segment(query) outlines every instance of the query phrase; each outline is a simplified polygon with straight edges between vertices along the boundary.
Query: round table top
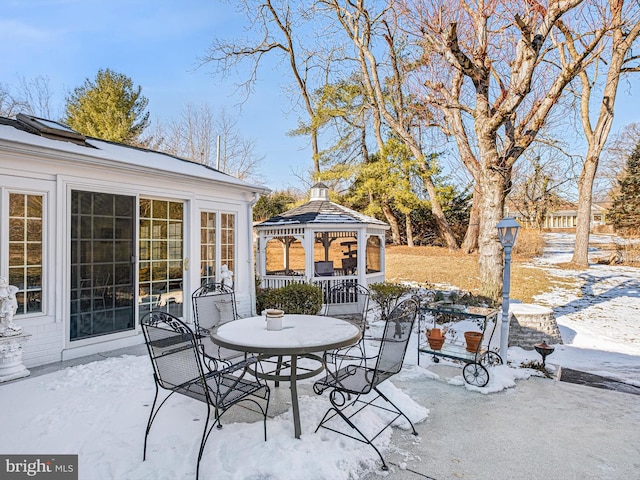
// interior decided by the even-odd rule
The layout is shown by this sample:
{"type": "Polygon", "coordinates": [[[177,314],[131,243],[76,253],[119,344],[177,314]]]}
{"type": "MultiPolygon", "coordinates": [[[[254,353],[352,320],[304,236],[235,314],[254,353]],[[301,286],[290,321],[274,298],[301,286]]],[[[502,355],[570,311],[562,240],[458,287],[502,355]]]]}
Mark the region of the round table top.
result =
{"type": "Polygon", "coordinates": [[[215,327],[211,332],[212,341],[217,345],[239,351],[254,353],[279,354],[291,354],[296,355],[317,352],[321,352],[355,344],[361,338],[361,332],[359,328],[348,321],[332,317],[312,315],[285,314],[283,318],[283,329],[278,331],[266,329],[266,316],[259,316],[238,319],[215,327]]]}

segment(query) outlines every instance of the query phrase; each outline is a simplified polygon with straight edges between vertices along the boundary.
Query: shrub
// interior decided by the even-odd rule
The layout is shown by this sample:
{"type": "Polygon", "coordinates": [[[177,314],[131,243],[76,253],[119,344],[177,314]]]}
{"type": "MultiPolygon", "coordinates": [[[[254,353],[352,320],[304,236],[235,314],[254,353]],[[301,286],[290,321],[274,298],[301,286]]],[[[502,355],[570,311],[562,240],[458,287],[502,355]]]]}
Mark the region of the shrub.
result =
{"type": "Polygon", "coordinates": [[[513,248],[513,255],[523,259],[529,259],[541,256],[544,248],[544,238],[542,234],[539,230],[527,228],[522,228],[518,234],[516,241],[513,248]]]}
{"type": "Polygon", "coordinates": [[[413,290],[412,288],[406,285],[388,282],[372,283],[368,287],[371,292],[371,300],[375,302],[381,309],[381,319],[386,319],[401,297],[413,290]]]}
{"type": "Polygon", "coordinates": [[[323,300],[322,289],[318,286],[305,283],[291,283],[283,287],[277,288],[258,289],[256,296],[257,310],[259,312],[269,308],[278,308],[290,314],[308,314],[313,315],[318,314],[322,306],[323,300]]]}

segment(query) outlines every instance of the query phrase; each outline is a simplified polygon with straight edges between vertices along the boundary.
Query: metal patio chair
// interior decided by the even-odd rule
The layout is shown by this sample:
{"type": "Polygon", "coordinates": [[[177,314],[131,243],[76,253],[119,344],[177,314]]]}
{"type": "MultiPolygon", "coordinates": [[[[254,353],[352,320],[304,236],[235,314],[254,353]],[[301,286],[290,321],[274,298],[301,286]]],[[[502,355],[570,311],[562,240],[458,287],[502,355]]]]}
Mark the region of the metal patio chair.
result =
{"type": "Polygon", "coordinates": [[[326,389],[331,389],[329,397],[332,406],[327,411],[316,429],[324,428],[364,443],[368,444],[376,451],[382,462],[382,470],[389,470],[381,453],[372,442],[401,416],[410,424],[413,434],[418,435],[410,419],[379,390],[378,386],[401,370],[410,337],[417,314],[418,302],[412,298],[400,302],[388,316],[376,361],[374,367],[369,367],[364,363],[346,365],[335,372],[329,371],[323,378],[315,382],[313,387],[316,394],[321,395],[326,389]],[[393,414],[393,418],[378,432],[368,436],[356,425],[357,415],[368,407],[373,407],[393,414]],[[341,419],[351,430],[346,432],[337,429],[341,419]],[[376,394],[373,398],[360,398],[372,392],[376,394]],[[379,399],[383,399],[386,403],[380,404],[379,399]]]}
{"type": "Polygon", "coordinates": [[[233,406],[241,402],[250,402],[256,405],[263,416],[265,442],[267,437],[266,423],[270,394],[269,386],[254,378],[244,379],[245,368],[241,365],[234,365],[214,371],[205,371],[195,334],[185,323],[167,312],[155,311],[146,314],[141,320],[142,329],[154,372],[155,394],[145,433],[143,460],[146,460],[147,441],[151,427],[159,411],[168,399],[175,393],[187,396],[207,404],[207,414],[199,449],[196,473],[196,480],[199,476],[199,468],[206,442],[215,425],[222,429],[220,421],[222,415],[233,406]],[[169,391],[168,395],[157,407],[160,388],[169,391]],[[213,425],[208,426],[213,411],[213,425]],[[264,409],[260,402],[265,402],[264,409]]]}
{"type": "Polygon", "coordinates": [[[218,325],[237,319],[237,313],[234,289],[221,283],[211,282],[196,289],[192,295],[192,301],[194,316],[195,331],[201,351],[205,357],[205,365],[213,364],[210,369],[215,370],[219,368],[218,363],[229,366],[236,362],[247,358],[245,353],[218,346],[212,342],[209,335],[211,329],[218,325]]]}
{"type": "Polygon", "coordinates": [[[326,359],[329,363],[340,365],[346,360],[352,360],[359,361],[366,359],[365,336],[365,331],[367,327],[367,316],[369,308],[370,291],[364,286],[352,280],[346,280],[335,285],[330,288],[326,295],[324,307],[322,315],[341,318],[350,322],[358,327],[361,331],[362,335],[358,343],[352,346],[331,352],[326,359]],[[344,308],[356,303],[357,311],[351,311],[344,308]]]}

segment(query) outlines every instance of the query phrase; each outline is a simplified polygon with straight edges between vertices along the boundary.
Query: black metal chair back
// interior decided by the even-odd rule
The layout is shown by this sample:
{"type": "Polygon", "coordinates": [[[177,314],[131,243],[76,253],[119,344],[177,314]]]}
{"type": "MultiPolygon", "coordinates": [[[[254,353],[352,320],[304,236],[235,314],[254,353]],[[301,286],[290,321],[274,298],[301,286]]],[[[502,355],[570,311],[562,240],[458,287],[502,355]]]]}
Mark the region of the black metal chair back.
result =
{"type": "Polygon", "coordinates": [[[369,308],[370,291],[364,286],[354,281],[347,280],[332,286],[326,294],[323,316],[335,316],[347,319],[353,323],[364,331],[366,327],[367,315],[369,308]],[[347,306],[356,304],[356,311],[349,311],[347,306]]]}
{"type": "Polygon", "coordinates": [[[210,330],[216,326],[237,319],[237,310],[234,290],[229,286],[215,282],[211,282],[204,285],[195,290],[192,296],[195,329],[202,354],[205,356],[205,365],[211,370],[218,370],[220,361],[224,365],[230,365],[238,359],[247,359],[247,354],[215,345],[209,338],[210,330]]]}
{"type": "Polygon", "coordinates": [[[181,321],[166,312],[151,311],[141,321],[142,328],[154,372],[154,376],[160,387],[169,390],[179,389],[184,385],[188,385],[203,378],[204,373],[197,349],[197,344],[192,331],[181,321]]]}
{"type": "Polygon", "coordinates": [[[192,293],[192,301],[194,316],[194,322],[198,330],[208,330],[220,324],[237,319],[237,310],[234,290],[230,287],[221,283],[213,282],[201,286],[192,293]]]}
{"type": "Polygon", "coordinates": [[[322,314],[325,316],[329,316],[341,318],[354,324],[363,332],[358,344],[334,351],[324,357],[326,362],[339,368],[343,365],[345,361],[350,362],[355,360],[366,361],[365,331],[367,327],[367,315],[369,307],[370,292],[366,287],[351,280],[347,280],[332,286],[325,294],[325,302],[322,314]],[[350,311],[348,307],[355,305],[358,311],[350,311]]]}
{"type": "Polygon", "coordinates": [[[399,302],[387,318],[379,350],[374,367],[368,367],[364,360],[357,364],[348,364],[334,372],[330,371],[321,379],[314,383],[314,393],[321,394],[328,389],[332,389],[329,396],[332,406],[326,413],[316,429],[325,428],[353,439],[369,444],[378,454],[382,462],[384,470],[389,470],[382,455],[372,441],[402,415],[411,426],[413,435],[417,435],[415,428],[407,416],[378,389],[378,385],[393,376],[401,370],[410,338],[418,311],[418,302],[412,298],[399,302]],[[356,424],[353,418],[368,406],[384,410],[396,414],[385,426],[374,435],[367,435],[356,424]],[[331,427],[331,422],[336,417],[340,418],[357,433],[357,437],[331,427]],[[364,400],[360,399],[360,395],[365,395],[373,391],[377,392],[375,398],[364,400]],[[380,398],[390,404],[389,408],[373,403],[380,398]],[[364,405],[356,408],[356,404],[364,405]]]}
{"type": "Polygon", "coordinates": [[[248,380],[244,378],[244,371],[239,375],[235,372],[244,369],[244,365],[234,365],[213,371],[205,370],[195,334],[188,326],[179,319],[166,312],[153,311],[146,314],[141,320],[142,329],[154,373],[155,387],[155,395],[148,421],[145,435],[143,461],[146,457],[147,440],[152,425],[160,409],[174,393],[185,395],[207,404],[207,414],[200,445],[195,478],[198,479],[200,463],[206,442],[214,426],[222,427],[220,420],[222,415],[231,407],[240,402],[250,402],[256,405],[263,417],[265,442],[266,440],[266,420],[270,394],[269,387],[258,380],[248,380]],[[159,389],[168,390],[170,394],[157,406],[159,393],[159,389]],[[214,422],[209,428],[212,408],[214,412],[214,422]],[[258,399],[267,402],[263,408],[258,399]]]}
{"type": "Polygon", "coordinates": [[[401,370],[406,353],[410,336],[417,316],[418,304],[414,299],[409,299],[399,303],[392,311],[389,315],[386,322],[375,367],[375,375],[372,381],[372,386],[377,385],[391,376],[397,373],[401,370]]]}

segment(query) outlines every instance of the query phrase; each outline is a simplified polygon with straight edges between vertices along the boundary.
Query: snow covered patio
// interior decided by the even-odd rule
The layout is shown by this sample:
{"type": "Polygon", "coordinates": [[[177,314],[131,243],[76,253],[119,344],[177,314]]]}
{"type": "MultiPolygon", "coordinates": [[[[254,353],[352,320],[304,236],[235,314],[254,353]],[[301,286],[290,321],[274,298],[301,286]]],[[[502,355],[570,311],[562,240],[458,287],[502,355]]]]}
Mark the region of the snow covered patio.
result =
{"type": "MultiPolygon", "coordinates": [[[[381,472],[374,449],[326,431],[313,432],[329,404],[327,397],[313,394],[311,379],[299,383],[303,434],[298,441],[291,434],[290,395],[286,384],[272,390],[267,442],[263,441],[259,416],[243,409],[230,410],[223,419],[224,429],[214,431],[207,444],[201,466],[202,477],[220,480],[379,479],[522,479],[636,479],[640,449],[640,396],[578,385],[534,375],[535,371],[522,368],[492,367],[490,384],[481,389],[463,383],[460,365],[431,363],[427,355],[416,366],[416,343],[410,344],[403,371],[387,382],[385,391],[416,423],[418,438],[400,426],[384,432],[378,440],[390,465],[389,473],[381,472]]],[[[114,352],[115,357],[62,369],[38,369],[31,377],[0,385],[0,421],[4,431],[0,441],[1,454],[79,454],[79,479],[94,480],[193,479],[205,410],[201,404],[185,397],[171,399],[160,414],[151,433],[147,461],[141,462],[144,431],[154,392],[150,361],[143,350],[133,350],[137,355],[114,352]]],[[[604,375],[640,387],[640,326],[638,321],[640,274],[639,270],[597,265],[584,274],[583,295],[559,289],[536,301],[553,307],[565,342],[547,359],[547,363],[604,375]]],[[[554,257],[543,259],[542,268],[553,268],[571,239],[553,245],[554,257]]],[[[540,356],[511,347],[508,358],[516,364],[540,356]]],[[[367,421],[373,424],[383,421],[373,411],[367,421]]]]}
{"type": "MultiPolygon", "coordinates": [[[[517,381],[514,388],[486,396],[461,387],[459,367],[434,365],[426,369],[410,364],[384,390],[416,423],[418,438],[401,428],[385,431],[376,444],[383,446],[390,468],[388,475],[379,470],[379,460],[372,448],[326,431],[312,433],[329,403],[326,397],[314,396],[309,381],[300,385],[303,435],[299,441],[292,437],[290,399],[286,385],[273,389],[267,442],[263,442],[260,417],[243,409],[230,410],[221,431],[214,430],[206,448],[201,467],[202,478],[295,480],[304,479],[375,479],[384,476],[395,479],[506,478],[513,479],[582,478],[630,479],[636,474],[640,442],[638,396],[533,377],[517,381]]],[[[127,355],[81,365],[1,386],[0,409],[4,434],[0,440],[0,451],[5,454],[36,453],[79,454],[79,479],[193,479],[205,406],[184,396],[172,399],[158,418],[151,435],[147,460],[142,462],[142,440],[154,389],[148,357],[127,355]]],[[[492,371],[492,381],[504,385],[513,382],[515,369],[497,367],[501,372],[492,371]]],[[[382,420],[372,411],[369,422],[377,424],[382,420]]]]}

